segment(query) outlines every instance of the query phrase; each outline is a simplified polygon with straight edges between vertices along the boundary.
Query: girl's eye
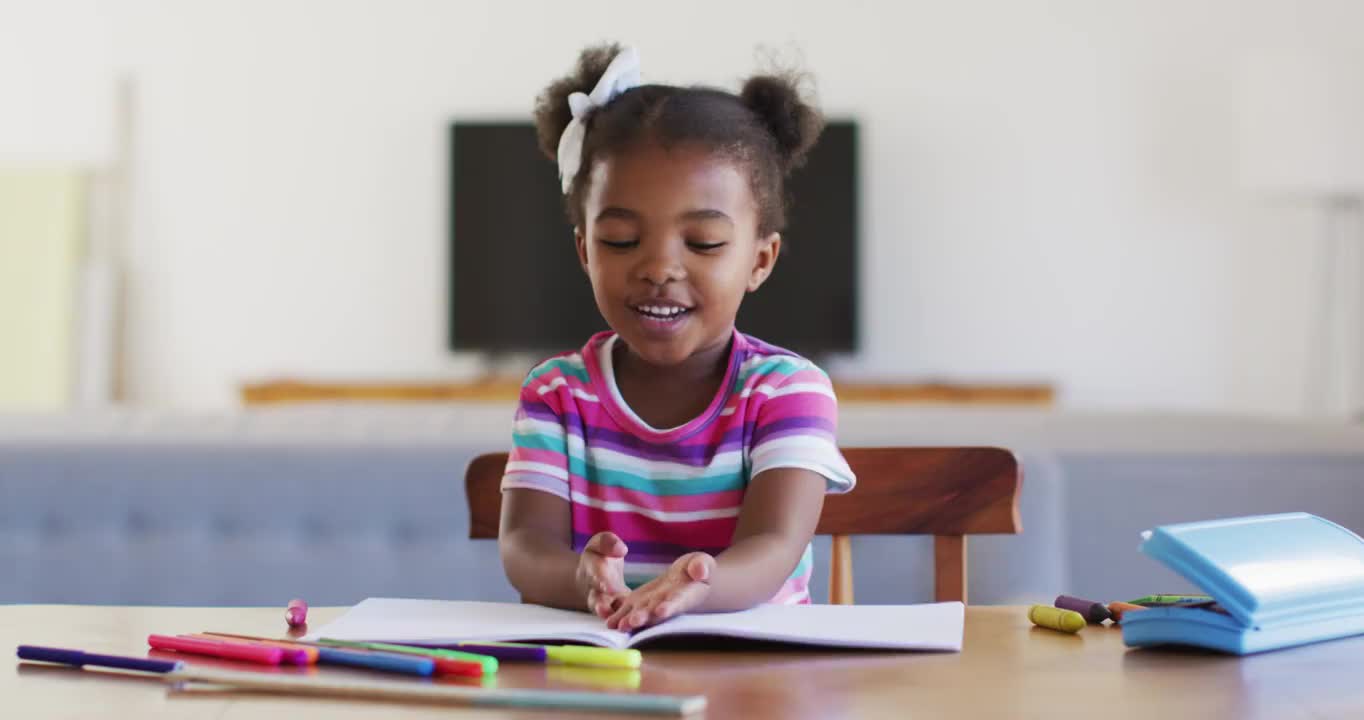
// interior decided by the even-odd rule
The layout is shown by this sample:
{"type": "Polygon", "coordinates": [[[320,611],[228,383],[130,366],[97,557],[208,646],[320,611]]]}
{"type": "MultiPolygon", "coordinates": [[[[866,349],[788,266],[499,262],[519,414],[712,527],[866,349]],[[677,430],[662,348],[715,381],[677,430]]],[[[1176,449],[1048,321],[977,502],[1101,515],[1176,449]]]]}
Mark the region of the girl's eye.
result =
{"type": "Polygon", "coordinates": [[[715,250],[725,245],[725,242],[715,242],[711,243],[695,241],[697,242],[688,242],[688,246],[697,251],[708,251],[715,250]]]}
{"type": "Polygon", "coordinates": [[[638,245],[638,240],[630,240],[618,241],[606,240],[602,239],[600,243],[614,249],[618,249],[622,250],[631,248],[638,245]]]}

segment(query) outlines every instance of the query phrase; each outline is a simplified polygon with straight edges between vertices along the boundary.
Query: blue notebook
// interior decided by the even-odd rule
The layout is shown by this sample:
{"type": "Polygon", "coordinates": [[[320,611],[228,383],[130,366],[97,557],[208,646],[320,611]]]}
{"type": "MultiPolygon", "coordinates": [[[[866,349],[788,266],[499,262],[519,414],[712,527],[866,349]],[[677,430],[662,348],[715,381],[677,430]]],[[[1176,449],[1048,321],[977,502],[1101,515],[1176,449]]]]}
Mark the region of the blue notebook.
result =
{"type": "Polygon", "coordinates": [[[1136,647],[1172,644],[1196,646],[1237,654],[1248,654],[1364,633],[1364,540],[1349,530],[1317,516],[1304,513],[1287,513],[1161,526],[1142,534],[1141,552],[1156,559],[1197,585],[1216,602],[1209,607],[1160,607],[1126,613],[1121,624],[1125,644],[1136,647]]]}

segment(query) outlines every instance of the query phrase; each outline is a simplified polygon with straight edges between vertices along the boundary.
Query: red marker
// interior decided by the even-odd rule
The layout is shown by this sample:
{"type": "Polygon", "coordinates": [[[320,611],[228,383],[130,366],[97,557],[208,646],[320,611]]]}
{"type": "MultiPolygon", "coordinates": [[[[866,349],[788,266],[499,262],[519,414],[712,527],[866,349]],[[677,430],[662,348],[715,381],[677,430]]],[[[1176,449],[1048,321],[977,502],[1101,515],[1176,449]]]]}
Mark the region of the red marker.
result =
{"type": "Polygon", "coordinates": [[[306,625],[307,619],[307,604],[301,599],[293,599],[288,604],[286,610],[286,622],[291,627],[297,627],[306,625]]]}
{"type": "Polygon", "coordinates": [[[173,637],[153,634],[148,636],[148,645],[156,649],[167,650],[272,665],[280,665],[283,654],[281,648],[215,641],[183,637],[173,637]]]}

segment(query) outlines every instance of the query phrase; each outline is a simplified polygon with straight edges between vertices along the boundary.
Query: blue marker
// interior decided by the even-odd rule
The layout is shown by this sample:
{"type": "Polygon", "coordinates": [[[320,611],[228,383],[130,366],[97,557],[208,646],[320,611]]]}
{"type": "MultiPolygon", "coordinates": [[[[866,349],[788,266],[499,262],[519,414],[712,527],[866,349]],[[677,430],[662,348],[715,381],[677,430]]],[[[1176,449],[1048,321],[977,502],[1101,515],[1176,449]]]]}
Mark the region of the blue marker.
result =
{"type": "Polygon", "coordinates": [[[157,673],[168,673],[182,669],[183,663],[176,661],[165,661],[133,657],[89,653],[77,650],[25,645],[17,647],[17,657],[22,660],[46,662],[68,665],[77,667],[92,666],[157,673]]]}

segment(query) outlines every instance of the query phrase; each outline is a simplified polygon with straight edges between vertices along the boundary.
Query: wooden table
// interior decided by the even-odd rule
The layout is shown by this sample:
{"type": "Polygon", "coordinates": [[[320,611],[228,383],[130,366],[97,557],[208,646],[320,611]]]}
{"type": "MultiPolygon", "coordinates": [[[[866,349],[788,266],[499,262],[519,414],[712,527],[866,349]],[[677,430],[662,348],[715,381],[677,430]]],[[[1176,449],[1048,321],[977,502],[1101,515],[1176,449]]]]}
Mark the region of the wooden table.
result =
{"type": "MultiPolygon", "coordinates": [[[[1074,636],[1030,627],[1021,607],[968,607],[964,651],[959,654],[887,654],[866,652],[647,650],[637,689],[646,692],[707,695],[709,718],[1069,717],[1165,719],[1176,718],[1364,718],[1364,637],[1242,658],[1184,651],[1126,650],[1116,629],[1093,626],[1074,636]]],[[[13,670],[0,672],[0,718],[234,718],[459,717],[561,717],[550,713],[477,711],[444,706],[201,692],[170,693],[158,680],[115,676],[16,662],[13,670]]],[[[0,645],[41,644],[142,656],[147,634],[212,630],[253,634],[283,635],[282,608],[177,608],[69,606],[0,606],[0,645]]],[[[507,664],[497,676],[497,687],[552,687],[581,689],[629,682],[628,675],[551,675],[545,667],[507,664]]],[[[316,608],[309,613],[315,627],[339,614],[340,608],[316,608]]],[[[345,673],[349,671],[327,668],[318,672],[345,673]]]]}

